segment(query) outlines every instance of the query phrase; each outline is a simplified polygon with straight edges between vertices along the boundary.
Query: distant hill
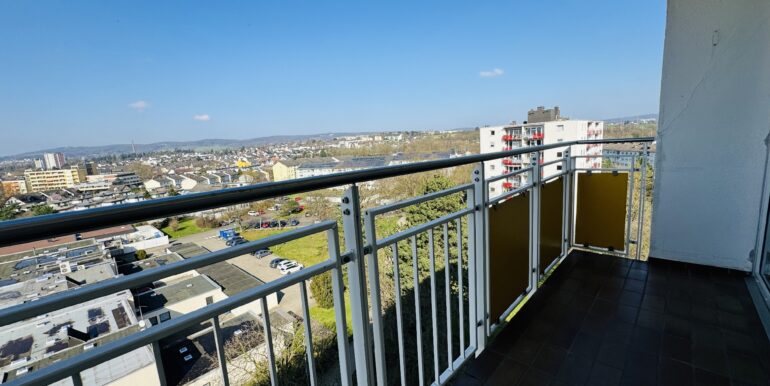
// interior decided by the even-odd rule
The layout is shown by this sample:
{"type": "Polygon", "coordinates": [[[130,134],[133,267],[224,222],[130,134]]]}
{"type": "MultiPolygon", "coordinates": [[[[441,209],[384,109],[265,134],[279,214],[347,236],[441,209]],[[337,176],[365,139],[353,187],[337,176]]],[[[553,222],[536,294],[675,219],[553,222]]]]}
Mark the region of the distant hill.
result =
{"type": "Polygon", "coordinates": [[[604,119],[604,122],[610,124],[615,124],[627,122],[637,122],[643,120],[647,120],[651,119],[658,120],[658,114],[645,114],[643,115],[631,116],[615,118],[608,119],[604,119]]]}
{"type": "MultiPolygon", "coordinates": [[[[206,139],[190,141],[171,141],[134,145],[137,152],[154,152],[177,149],[186,150],[204,150],[245,147],[289,142],[300,140],[310,140],[315,139],[319,140],[328,139],[341,136],[361,134],[362,133],[326,133],[324,134],[300,135],[280,135],[247,139],[206,139]]],[[[132,152],[132,144],[108,144],[110,145],[63,147],[51,148],[0,157],[0,160],[31,158],[40,158],[42,153],[59,152],[64,153],[67,158],[93,157],[117,154],[127,154],[132,152]]]]}

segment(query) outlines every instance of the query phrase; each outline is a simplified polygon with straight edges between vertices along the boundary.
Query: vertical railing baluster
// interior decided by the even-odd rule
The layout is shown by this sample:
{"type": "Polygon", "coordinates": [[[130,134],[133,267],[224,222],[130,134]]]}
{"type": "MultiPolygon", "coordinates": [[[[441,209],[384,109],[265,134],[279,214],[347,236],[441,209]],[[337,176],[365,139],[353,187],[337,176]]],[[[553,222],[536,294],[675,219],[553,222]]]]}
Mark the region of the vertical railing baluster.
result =
{"type": "Polygon", "coordinates": [[[447,355],[448,367],[451,371],[453,368],[452,341],[451,305],[450,279],[451,269],[449,247],[449,242],[448,223],[444,223],[443,228],[444,254],[445,264],[444,270],[445,282],[446,321],[447,339],[447,355]]]}
{"type": "Polygon", "coordinates": [[[312,329],[308,301],[308,297],[306,285],[306,281],[303,280],[300,284],[299,282],[300,287],[301,303],[303,315],[303,320],[305,332],[305,340],[306,352],[308,367],[308,373],[311,386],[315,386],[318,384],[316,367],[314,358],[314,354],[312,334],[312,329]]]}
{"type": "Polygon", "coordinates": [[[465,358],[465,332],[464,321],[465,317],[464,313],[463,284],[463,273],[462,266],[463,254],[462,231],[462,217],[457,220],[457,265],[458,287],[458,307],[459,329],[459,336],[460,348],[459,353],[462,358],[465,358]]]}
{"type": "Polygon", "coordinates": [[[266,344],[266,351],[267,351],[270,380],[272,386],[277,386],[277,373],[275,361],[274,350],[272,339],[272,333],[270,327],[269,311],[266,298],[259,299],[261,305],[264,333],[266,344]]]}
{"type": "Polygon", "coordinates": [[[433,340],[433,360],[435,376],[435,382],[439,384],[439,360],[438,337],[438,328],[436,282],[435,250],[433,229],[429,229],[428,232],[429,248],[430,270],[431,303],[432,330],[433,340]]]}
{"type": "Polygon", "coordinates": [[[353,185],[345,192],[341,203],[343,230],[346,250],[352,252],[351,260],[348,264],[348,278],[353,330],[353,343],[357,385],[369,385],[374,384],[374,378],[372,341],[366,285],[366,273],[363,243],[363,233],[361,227],[361,218],[359,193],[357,185],[353,185]]]}
{"type": "Polygon", "coordinates": [[[336,263],[335,268],[331,269],[332,277],[332,285],[334,301],[334,307],[336,322],[337,335],[338,355],[340,363],[340,377],[342,386],[347,386],[352,385],[352,366],[350,366],[350,360],[346,310],[344,294],[344,288],[342,270],[342,258],[339,249],[339,237],[336,226],[334,228],[327,231],[327,243],[330,256],[336,263]]]}
{"type": "Polygon", "coordinates": [[[213,333],[215,340],[215,344],[217,352],[217,355],[220,366],[220,375],[224,386],[229,386],[229,378],[227,369],[225,348],[224,347],[224,340],[222,335],[221,328],[219,320],[219,316],[215,316],[211,321],[213,329],[213,333]]]}
{"type": "Polygon", "coordinates": [[[71,378],[73,385],[74,386],[83,386],[83,383],[82,378],[80,372],[75,372],[77,373],[72,374],[71,378]]]}
{"type": "Polygon", "coordinates": [[[398,243],[394,243],[392,246],[392,253],[394,268],[395,306],[396,308],[397,333],[398,337],[399,363],[401,380],[401,384],[406,384],[406,368],[403,329],[401,296],[400,273],[398,250],[398,243]]]}
{"type": "MultiPolygon", "coordinates": [[[[630,257],[631,231],[632,217],[633,205],[634,193],[636,160],[636,156],[632,154],[631,159],[631,167],[629,173],[629,179],[628,204],[628,209],[627,213],[625,235],[626,233],[625,254],[628,257],[630,257]]],[[[638,240],[636,240],[635,242],[638,250],[638,240]]]]}
{"type": "Polygon", "coordinates": [[[163,367],[163,362],[161,353],[161,349],[158,341],[154,341],[152,345],[152,349],[155,361],[155,364],[160,386],[166,386],[167,382],[166,383],[165,371],[163,367]]]}
{"type": "Polygon", "coordinates": [[[364,223],[364,230],[368,248],[367,253],[367,266],[369,278],[372,309],[371,313],[374,348],[374,355],[376,367],[376,371],[377,384],[381,386],[387,385],[387,374],[383,325],[379,270],[376,241],[376,231],[373,217],[369,212],[365,212],[364,223]]]}
{"type": "Polygon", "coordinates": [[[417,236],[412,236],[411,240],[412,252],[413,276],[414,286],[415,308],[416,330],[416,340],[418,363],[419,386],[424,386],[424,368],[422,331],[420,297],[420,280],[418,260],[417,243],[417,236]]]}

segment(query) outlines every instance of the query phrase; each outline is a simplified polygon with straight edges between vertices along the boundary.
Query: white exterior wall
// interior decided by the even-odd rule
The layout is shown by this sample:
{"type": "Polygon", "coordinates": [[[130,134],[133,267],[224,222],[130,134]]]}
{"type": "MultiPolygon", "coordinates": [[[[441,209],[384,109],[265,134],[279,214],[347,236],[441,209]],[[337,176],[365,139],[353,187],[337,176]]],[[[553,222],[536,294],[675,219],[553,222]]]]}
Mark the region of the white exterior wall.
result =
{"type": "MultiPolygon", "coordinates": [[[[483,127],[479,128],[480,142],[480,153],[501,152],[505,144],[501,137],[505,134],[504,126],[491,126],[489,127],[483,127]]],[[[484,168],[485,178],[501,175],[505,172],[505,168],[502,164],[502,159],[489,162],[484,162],[484,168]]],[[[503,193],[504,191],[502,186],[503,180],[490,183],[489,188],[489,197],[494,197],[503,193]]]]}
{"type": "Polygon", "coordinates": [[[752,267],[750,253],[754,249],[758,223],[763,215],[760,211],[770,117],[770,66],[770,22],[770,2],[763,0],[724,1],[718,0],[669,0],[668,6],[659,118],[650,256],[654,257],[737,269],[747,271],[752,267]]]}

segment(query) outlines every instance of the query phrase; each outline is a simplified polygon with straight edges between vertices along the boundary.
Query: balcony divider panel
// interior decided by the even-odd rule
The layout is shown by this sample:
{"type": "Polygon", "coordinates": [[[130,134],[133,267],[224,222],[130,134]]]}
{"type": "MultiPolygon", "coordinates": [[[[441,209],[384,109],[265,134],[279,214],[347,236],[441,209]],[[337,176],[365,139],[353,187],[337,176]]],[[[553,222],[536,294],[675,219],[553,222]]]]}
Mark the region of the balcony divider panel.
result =
{"type": "Polygon", "coordinates": [[[541,198],[540,213],[540,229],[539,258],[540,274],[544,274],[547,269],[562,253],[563,210],[564,198],[563,193],[564,185],[564,181],[563,177],[559,177],[542,185],[540,191],[541,198]]]}
{"type": "Polygon", "coordinates": [[[495,321],[499,319],[516,299],[526,291],[529,285],[529,207],[530,195],[525,192],[498,204],[492,205],[488,210],[489,231],[491,320],[495,321]]]}
{"type": "Polygon", "coordinates": [[[629,173],[578,173],[577,184],[575,235],[575,242],[578,246],[606,248],[610,250],[619,251],[624,250],[624,244],[627,201],[627,193],[629,181],[629,173]]]}

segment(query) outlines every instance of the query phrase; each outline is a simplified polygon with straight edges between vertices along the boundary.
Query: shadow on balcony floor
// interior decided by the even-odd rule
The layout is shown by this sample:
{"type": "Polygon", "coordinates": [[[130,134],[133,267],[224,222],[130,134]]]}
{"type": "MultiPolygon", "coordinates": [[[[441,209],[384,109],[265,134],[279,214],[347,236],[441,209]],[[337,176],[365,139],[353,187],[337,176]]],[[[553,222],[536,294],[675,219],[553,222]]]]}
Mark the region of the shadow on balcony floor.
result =
{"type": "Polygon", "coordinates": [[[746,274],[728,270],[657,260],[648,263],[583,252],[573,252],[557,269],[541,288],[493,341],[482,355],[465,366],[452,383],[456,385],[538,385],[557,384],[580,385],[691,385],[770,384],[770,350],[766,336],[745,284],[746,274]]]}

